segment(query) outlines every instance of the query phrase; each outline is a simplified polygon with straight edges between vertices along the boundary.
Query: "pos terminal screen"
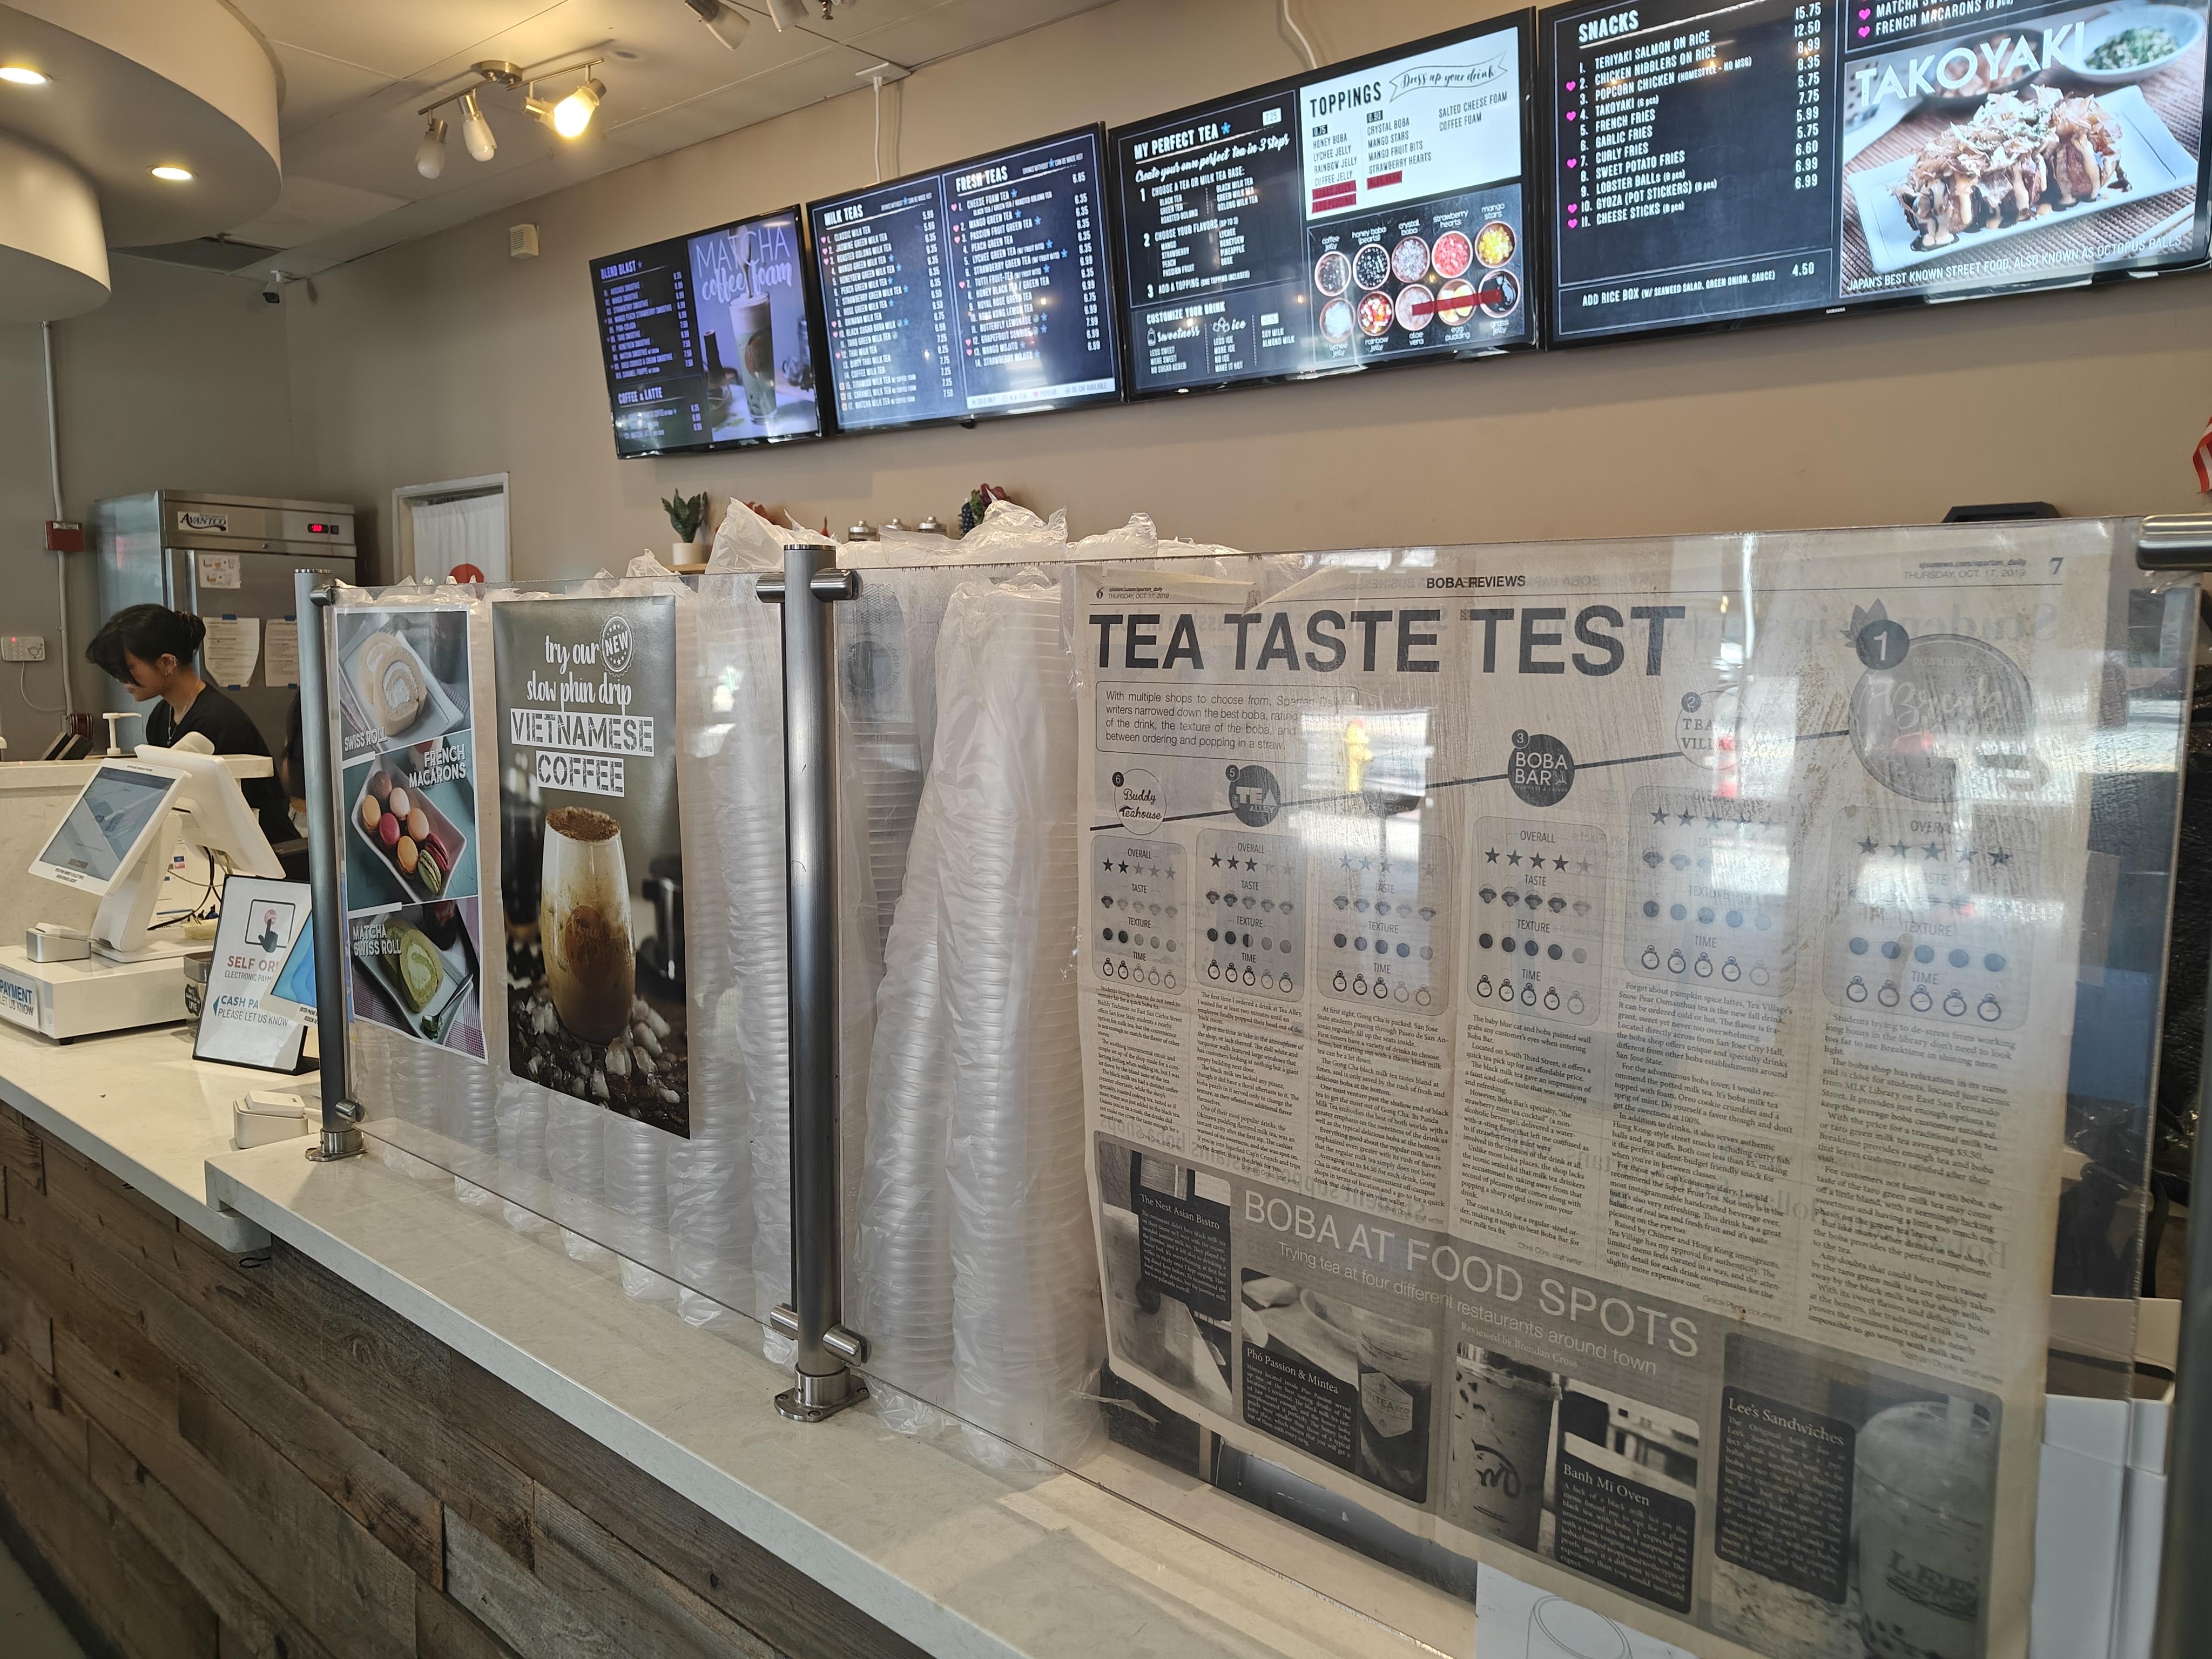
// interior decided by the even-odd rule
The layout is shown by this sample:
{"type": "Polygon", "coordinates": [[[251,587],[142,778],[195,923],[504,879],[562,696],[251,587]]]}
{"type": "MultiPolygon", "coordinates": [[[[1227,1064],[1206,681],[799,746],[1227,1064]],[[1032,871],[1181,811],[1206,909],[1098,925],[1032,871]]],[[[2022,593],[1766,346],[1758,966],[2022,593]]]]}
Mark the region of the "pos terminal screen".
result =
{"type": "Polygon", "coordinates": [[[78,796],[37,862],[83,878],[87,883],[109,883],[166,804],[177,781],[173,777],[102,766],[78,796]]]}

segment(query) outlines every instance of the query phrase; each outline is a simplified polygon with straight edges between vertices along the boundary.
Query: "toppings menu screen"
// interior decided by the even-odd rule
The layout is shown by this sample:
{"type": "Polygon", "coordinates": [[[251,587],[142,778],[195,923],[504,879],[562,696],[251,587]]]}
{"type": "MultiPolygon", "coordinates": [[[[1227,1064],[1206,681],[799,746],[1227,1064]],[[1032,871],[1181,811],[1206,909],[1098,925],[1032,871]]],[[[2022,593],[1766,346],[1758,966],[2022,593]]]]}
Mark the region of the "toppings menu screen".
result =
{"type": "Polygon", "coordinates": [[[1121,392],[1102,208],[1102,133],[1096,126],[809,205],[823,298],[838,428],[848,431],[998,415],[1117,398],[1121,392]]]}
{"type": "Polygon", "coordinates": [[[813,334],[808,307],[799,209],[787,210],[593,260],[593,288],[618,457],[771,441],[820,434],[813,334]]]}
{"type": "Polygon", "coordinates": [[[1557,7],[1541,18],[1551,105],[1557,337],[1566,341],[1908,297],[1950,298],[2203,260],[2206,247],[2203,158],[2206,2],[2034,4],[1994,0],[1754,0],[1717,7],[1691,0],[1639,0],[1636,5],[1557,7]]]}
{"type": "Polygon", "coordinates": [[[1132,392],[1143,395],[1358,367],[1393,359],[1482,352],[1534,343],[1522,197],[1528,128],[1533,15],[1523,14],[1114,131],[1113,136],[1132,392]]]}

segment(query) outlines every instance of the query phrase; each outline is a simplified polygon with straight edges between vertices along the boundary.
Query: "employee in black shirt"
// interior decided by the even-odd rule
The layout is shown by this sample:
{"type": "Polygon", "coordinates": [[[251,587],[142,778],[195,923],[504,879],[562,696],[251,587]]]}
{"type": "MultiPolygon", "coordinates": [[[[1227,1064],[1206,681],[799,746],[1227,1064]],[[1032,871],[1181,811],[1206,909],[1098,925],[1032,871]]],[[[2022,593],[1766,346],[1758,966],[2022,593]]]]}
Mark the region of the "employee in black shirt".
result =
{"type": "MultiPolygon", "coordinates": [[[[88,659],[121,683],[137,702],[155,703],[145,720],[147,743],[167,748],[195,732],[207,738],[216,754],[270,757],[268,745],[249,715],[221,690],[204,683],[194,667],[207,629],[200,617],[151,603],[124,608],[106,622],[85,649],[88,659]]],[[[272,845],[296,838],[284,786],[274,777],[242,781],[241,789],[272,845]]]]}

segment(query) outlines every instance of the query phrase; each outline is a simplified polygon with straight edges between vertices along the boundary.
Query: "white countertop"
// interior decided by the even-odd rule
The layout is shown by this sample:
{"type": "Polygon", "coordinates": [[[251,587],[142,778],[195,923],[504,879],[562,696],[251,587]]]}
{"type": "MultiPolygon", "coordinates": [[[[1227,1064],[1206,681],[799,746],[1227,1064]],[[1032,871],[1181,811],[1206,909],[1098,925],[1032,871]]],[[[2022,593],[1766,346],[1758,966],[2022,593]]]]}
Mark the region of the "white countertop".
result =
{"type": "Polygon", "coordinates": [[[866,1407],[812,1426],[784,1421],[771,1400],[790,1380],[759,1355],[693,1329],[661,1305],[626,1299],[614,1274],[580,1263],[454,1200],[449,1177],[424,1182],[386,1164],[374,1144],[368,1157],[310,1164],[294,1145],[217,1156],[208,1169],[211,1194],[931,1653],[951,1659],[1091,1659],[1103,1653],[1218,1659],[1399,1659],[1474,1651],[1474,1609],[1196,1483],[1158,1475],[1159,1507],[1175,1509],[1184,1526],[1073,1476],[1004,1477],[890,1431],[866,1407]],[[1310,1556],[1297,1564],[1302,1578],[1358,1574],[1386,1595],[1395,1620],[1432,1633],[1437,1645],[1410,1639],[1249,1559],[1237,1547],[1264,1531],[1310,1556]]]}
{"type": "MultiPolygon", "coordinates": [[[[193,1060],[189,1024],[77,1038],[64,1045],[0,1022],[0,1098],[47,1134],[138,1190],[228,1252],[241,1253],[266,1248],[269,1236],[261,1227],[210,1201],[206,1164],[210,1157],[231,1150],[233,1103],[252,1088],[280,1088],[301,1093],[319,1110],[319,1080],[312,1072],[296,1078],[193,1060]]],[[[302,1160],[306,1140],[288,1143],[292,1158],[302,1160]]]]}

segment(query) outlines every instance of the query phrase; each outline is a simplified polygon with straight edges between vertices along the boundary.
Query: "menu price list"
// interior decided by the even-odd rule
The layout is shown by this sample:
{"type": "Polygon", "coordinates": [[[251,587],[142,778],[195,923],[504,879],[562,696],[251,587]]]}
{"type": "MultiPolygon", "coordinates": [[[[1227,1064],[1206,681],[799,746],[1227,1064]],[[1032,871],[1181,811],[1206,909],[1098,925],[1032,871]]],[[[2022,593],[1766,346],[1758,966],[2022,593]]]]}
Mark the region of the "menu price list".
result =
{"type": "Polygon", "coordinates": [[[594,265],[594,284],[611,403],[614,410],[618,454],[635,454],[706,442],[708,435],[701,400],[702,369],[697,357],[686,242],[678,239],[599,261],[594,265]]]}
{"type": "Polygon", "coordinates": [[[1308,314],[1295,93],[1286,90],[1166,123],[1119,131],[1115,134],[1133,343],[1133,389],[1140,392],[1302,372],[1307,366],[1308,314]]]}
{"type": "Polygon", "coordinates": [[[1115,395],[1118,386],[1099,213],[1099,145],[1096,132],[1084,132],[812,207],[840,427],[848,429],[888,427],[1115,395]]]}
{"type": "Polygon", "coordinates": [[[1823,307],[1834,302],[1836,185],[1831,155],[1838,106],[1832,0],[1762,0],[1715,14],[1692,0],[1626,8],[1569,7],[1544,14],[1551,45],[1559,335],[1571,339],[1823,307]]]}

